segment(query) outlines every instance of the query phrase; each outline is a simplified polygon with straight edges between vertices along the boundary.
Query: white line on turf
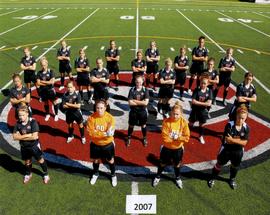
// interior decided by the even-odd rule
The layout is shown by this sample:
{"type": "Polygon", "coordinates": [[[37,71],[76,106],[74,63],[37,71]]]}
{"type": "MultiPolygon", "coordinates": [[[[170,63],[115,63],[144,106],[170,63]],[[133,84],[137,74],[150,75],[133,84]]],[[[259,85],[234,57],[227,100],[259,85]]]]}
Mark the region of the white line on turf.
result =
{"type": "MultiPolygon", "coordinates": [[[[88,19],[93,15],[100,9],[98,8],[95,10],[89,15],[74,27],[67,33],[63,36],[50,47],[37,58],[36,61],[38,61],[40,59],[51,50],[62,40],[70,34],[86,21],[88,19]]],[[[12,84],[12,80],[10,80],[5,86],[1,88],[0,92],[4,89],[6,89],[8,87],[12,84]]],[[[20,75],[24,72],[22,71],[21,70],[20,75]]]]}
{"type": "MultiPolygon", "coordinates": [[[[131,186],[131,194],[134,195],[138,195],[139,193],[138,182],[132,181],[131,186]]],[[[138,215],[134,213],[133,213],[132,215],[138,215]]]]}
{"type": "Polygon", "coordinates": [[[86,50],[88,47],[89,46],[85,46],[84,45],[83,50],[86,50]]]}
{"type": "Polygon", "coordinates": [[[0,15],[1,16],[7,15],[18,11],[23,10],[23,8],[21,8],[19,9],[5,13],[1,14],[0,15]]]}
{"type": "Polygon", "coordinates": [[[19,46],[14,49],[17,50],[21,48],[21,46],[19,46]]]}
{"type": "Polygon", "coordinates": [[[192,49],[190,48],[187,49],[189,50],[187,51],[192,52],[192,49]]]}
{"type": "MultiPolygon", "coordinates": [[[[225,52],[225,50],[216,42],[200,28],[194,23],[186,16],[181,12],[177,9],[175,10],[180,14],[188,21],[199,31],[203,34],[214,44],[221,50],[225,52]]],[[[254,80],[269,94],[270,94],[270,89],[267,87],[259,80],[254,76],[254,80]]],[[[249,71],[237,61],[236,62],[236,63],[241,69],[247,73],[249,71]]]]}
{"type": "Polygon", "coordinates": [[[136,49],[135,52],[135,56],[136,58],[136,54],[138,50],[139,46],[139,5],[138,0],[137,0],[137,4],[136,17],[136,47],[135,45],[136,49]]]}
{"type": "Polygon", "coordinates": [[[23,26],[27,24],[35,21],[45,16],[55,12],[61,9],[59,8],[55,10],[42,15],[34,19],[28,21],[12,28],[3,32],[0,33],[0,37],[1,36],[7,33],[23,26]]]}
{"type": "Polygon", "coordinates": [[[105,48],[105,46],[101,46],[100,50],[104,50],[105,48]]]}
{"type": "Polygon", "coordinates": [[[122,46],[120,46],[119,45],[118,50],[122,50],[122,46]]]}
{"type": "Polygon", "coordinates": [[[270,17],[262,14],[261,13],[253,12],[253,13],[267,18],[270,19],[270,17]]]}
{"type": "Polygon", "coordinates": [[[245,26],[246,27],[251,29],[265,36],[270,38],[270,35],[253,27],[246,24],[236,19],[234,19],[234,18],[227,15],[223,13],[216,11],[218,13],[228,18],[229,18],[238,23],[245,26]]]}
{"type": "Polygon", "coordinates": [[[4,46],[0,47],[0,49],[2,49],[6,47],[7,46],[4,46]]]}
{"type": "Polygon", "coordinates": [[[257,50],[254,50],[257,54],[261,54],[262,53],[257,50]]]}
{"type": "Polygon", "coordinates": [[[238,52],[242,54],[243,54],[243,51],[241,49],[237,49],[238,52]]]}
{"type": "Polygon", "coordinates": [[[172,47],[170,47],[171,52],[172,51],[174,51],[176,50],[172,47]]]}
{"type": "Polygon", "coordinates": [[[39,46],[35,46],[31,49],[34,50],[39,46]]]}

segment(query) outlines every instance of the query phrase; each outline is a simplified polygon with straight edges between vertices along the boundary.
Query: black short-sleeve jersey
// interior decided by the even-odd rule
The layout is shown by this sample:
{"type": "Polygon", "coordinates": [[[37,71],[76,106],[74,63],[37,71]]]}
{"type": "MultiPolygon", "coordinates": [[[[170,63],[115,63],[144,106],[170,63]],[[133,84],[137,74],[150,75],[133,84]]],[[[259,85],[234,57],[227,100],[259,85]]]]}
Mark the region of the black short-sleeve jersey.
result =
{"type": "MultiPolygon", "coordinates": [[[[161,70],[159,74],[159,79],[170,80],[175,80],[176,78],[176,74],[174,70],[172,69],[168,71],[167,72],[166,68],[165,68],[161,70]]],[[[172,88],[173,86],[173,84],[161,84],[161,87],[172,88]]]]}
{"type": "MultiPolygon", "coordinates": [[[[86,58],[82,59],[79,57],[75,59],[75,69],[78,68],[85,68],[89,67],[89,60],[86,58]]],[[[89,72],[85,71],[83,72],[79,72],[78,74],[83,76],[87,78],[89,76],[89,72]]]]}
{"type": "Polygon", "coordinates": [[[207,73],[208,75],[210,80],[215,80],[218,75],[219,77],[219,75],[218,71],[214,69],[213,71],[212,69],[211,73],[209,70],[206,70],[202,73],[207,73]]]}
{"type": "MultiPolygon", "coordinates": [[[[204,47],[202,48],[198,47],[194,47],[192,51],[192,56],[195,55],[197,57],[207,57],[209,53],[208,49],[204,47]]],[[[193,64],[200,65],[201,65],[205,62],[202,61],[192,60],[193,64]]]]}
{"type": "MultiPolygon", "coordinates": [[[[151,58],[152,57],[156,58],[154,57],[160,56],[160,54],[158,49],[154,49],[148,48],[145,53],[145,56],[147,56],[151,58]]],[[[147,62],[147,65],[154,66],[152,65],[157,65],[158,63],[158,61],[155,61],[151,62],[147,62]]]]}
{"type": "Polygon", "coordinates": [[[23,88],[19,89],[15,87],[11,88],[10,91],[10,97],[12,98],[21,99],[26,97],[26,95],[30,93],[30,90],[27,88],[23,86],[21,87],[23,88]]]}
{"type": "MultiPolygon", "coordinates": [[[[61,48],[59,48],[57,52],[57,56],[61,56],[70,57],[71,53],[70,49],[66,48],[65,50],[62,46],[61,48]]],[[[65,65],[70,63],[70,61],[68,60],[59,60],[59,62],[61,65],[65,65]]]]}
{"type": "MultiPolygon", "coordinates": [[[[120,52],[119,49],[107,49],[105,52],[105,57],[114,57],[114,58],[118,56],[120,56],[120,52]]],[[[107,61],[107,66],[116,66],[118,63],[118,61],[107,61]]]]}
{"type": "MultiPolygon", "coordinates": [[[[202,91],[200,87],[199,87],[195,89],[192,96],[192,99],[194,99],[201,102],[205,102],[209,100],[212,100],[213,98],[212,90],[207,87],[206,91],[204,92],[202,91]]],[[[207,108],[208,107],[196,105],[192,104],[192,108],[194,109],[194,108],[198,110],[206,110],[207,108]]]]}
{"type": "MultiPolygon", "coordinates": [[[[55,77],[54,74],[53,70],[49,69],[46,71],[44,71],[42,70],[37,73],[37,79],[41,80],[42,81],[50,81],[51,79],[55,77]]],[[[45,86],[40,86],[40,89],[45,89],[43,88],[52,89],[53,87],[53,85],[49,85],[45,86]]]]}
{"type": "MultiPolygon", "coordinates": [[[[75,91],[71,94],[68,92],[65,93],[62,98],[62,104],[64,105],[66,103],[79,104],[81,102],[81,98],[80,94],[75,91]]],[[[67,111],[72,111],[77,110],[77,108],[68,108],[67,111]]]]}
{"type": "MultiPolygon", "coordinates": [[[[189,58],[186,56],[182,57],[180,56],[176,56],[174,60],[174,64],[178,64],[178,66],[183,67],[185,67],[189,65],[189,58]]],[[[182,71],[184,70],[180,70],[178,71],[182,71]]],[[[176,68],[175,70],[177,70],[176,68]]]]}
{"type": "MultiPolygon", "coordinates": [[[[256,89],[254,85],[252,84],[248,87],[247,88],[244,82],[243,82],[237,86],[236,94],[236,98],[237,97],[241,96],[251,98],[255,95],[256,95],[256,89]]],[[[237,98],[235,101],[235,105],[238,106],[242,105],[240,104],[245,104],[249,109],[250,107],[250,103],[249,101],[245,103],[241,102],[238,102],[237,98]]]]}
{"type": "MultiPolygon", "coordinates": [[[[230,68],[234,66],[235,68],[235,60],[234,58],[230,58],[230,59],[226,57],[225,57],[221,59],[220,60],[218,68],[220,69],[224,67],[228,67],[230,68]]],[[[221,71],[219,72],[224,74],[222,75],[227,75],[229,77],[231,76],[231,72],[225,72],[221,71]]]]}
{"type": "Polygon", "coordinates": [[[134,59],[131,63],[132,68],[133,66],[137,68],[142,68],[146,66],[146,61],[144,60],[139,61],[138,59],[134,59]]]}
{"type": "MultiPolygon", "coordinates": [[[[128,96],[128,100],[136,100],[141,101],[147,99],[149,99],[150,95],[149,97],[149,90],[143,86],[141,90],[137,90],[136,87],[132,87],[129,92],[128,96]]],[[[141,110],[147,108],[144,106],[130,106],[130,109],[133,110],[133,109],[136,110],[141,110]]]]}
{"type": "MultiPolygon", "coordinates": [[[[36,132],[39,132],[39,128],[38,124],[36,120],[32,118],[29,118],[28,122],[25,124],[20,121],[17,122],[14,127],[13,133],[15,133],[19,132],[21,135],[28,134],[36,132]]],[[[22,148],[23,147],[31,147],[37,144],[38,142],[38,140],[27,141],[25,140],[20,140],[19,142],[22,148]]]]}
{"type": "MultiPolygon", "coordinates": [[[[27,67],[30,66],[32,66],[35,62],[36,64],[36,59],[32,56],[29,57],[25,56],[21,59],[21,62],[20,63],[27,67]]],[[[24,72],[32,71],[34,70],[24,70],[24,72]]]]}
{"type": "MultiPolygon", "coordinates": [[[[95,68],[91,71],[90,76],[91,77],[102,78],[109,79],[109,75],[110,77],[108,70],[105,68],[101,69],[103,70],[97,70],[99,69],[95,68]]],[[[94,83],[90,84],[94,87],[95,90],[103,90],[108,86],[106,85],[108,84],[99,82],[98,83],[94,83]]]]}

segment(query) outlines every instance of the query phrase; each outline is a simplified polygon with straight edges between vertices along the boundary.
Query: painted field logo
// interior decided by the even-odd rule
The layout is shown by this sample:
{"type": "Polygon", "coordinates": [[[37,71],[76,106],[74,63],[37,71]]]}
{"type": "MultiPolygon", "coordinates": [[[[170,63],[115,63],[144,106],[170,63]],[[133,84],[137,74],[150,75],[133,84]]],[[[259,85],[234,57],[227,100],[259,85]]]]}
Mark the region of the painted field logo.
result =
{"type": "MultiPolygon", "coordinates": [[[[131,146],[127,148],[125,145],[124,140],[127,134],[129,108],[127,98],[130,87],[129,84],[131,77],[129,73],[121,73],[120,78],[123,83],[118,92],[110,87],[110,99],[111,113],[115,116],[116,122],[116,131],[115,136],[117,173],[150,174],[156,172],[156,167],[158,163],[160,148],[162,144],[160,130],[162,122],[162,117],[158,115],[156,110],[157,100],[157,93],[151,93],[151,98],[148,107],[148,111],[149,115],[147,124],[148,126],[148,146],[144,148],[141,142],[142,136],[139,127],[136,128],[132,137],[131,146]]],[[[47,160],[58,164],[80,168],[93,168],[89,157],[90,153],[90,149],[89,145],[90,137],[86,134],[87,144],[81,144],[78,128],[75,125],[75,139],[69,144],[66,143],[67,133],[67,125],[65,121],[65,115],[62,113],[59,114],[60,119],[56,124],[51,117],[51,121],[45,123],[43,104],[38,101],[37,93],[34,89],[31,104],[33,111],[33,117],[39,122],[40,128],[40,142],[47,160]]],[[[205,138],[206,144],[201,145],[198,140],[198,134],[196,131],[196,124],[191,134],[190,142],[185,146],[184,165],[183,171],[211,169],[221,144],[221,139],[225,125],[227,121],[227,115],[230,105],[226,109],[217,102],[217,105],[213,106],[210,111],[211,118],[206,125],[205,138]]],[[[251,129],[250,140],[248,144],[245,148],[244,160],[249,160],[254,158],[270,149],[270,127],[269,123],[250,113],[249,118],[247,122],[251,129]]],[[[20,148],[18,142],[12,140],[12,128],[15,123],[14,112],[10,104],[6,101],[6,105],[2,105],[0,120],[0,131],[4,140],[3,146],[18,152],[20,148]]],[[[185,118],[189,117],[191,96],[185,93],[185,102],[183,102],[185,118]]],[[[93,112],[93,105],[83,105],[83,113],[85,120],[93,112]]],[[[231,85],[229,93],[229,103],[234,102],[235,88],[231,85]]],[[[106,172],[110,170],[103,164],[100,169],[106,172]]],[[[174,96],[174,100],[179,96],[177,91],[174,96]]]]}

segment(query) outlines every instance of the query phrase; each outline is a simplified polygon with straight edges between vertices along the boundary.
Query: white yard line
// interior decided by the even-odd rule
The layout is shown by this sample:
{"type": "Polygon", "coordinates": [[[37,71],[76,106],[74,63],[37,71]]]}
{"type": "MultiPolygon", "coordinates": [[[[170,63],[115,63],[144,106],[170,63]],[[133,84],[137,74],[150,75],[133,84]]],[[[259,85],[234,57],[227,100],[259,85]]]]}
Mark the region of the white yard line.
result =
{"type": "MultiPolygon", "coordinates": [[[[70,34],[86,21],[88,19],[93,15],[100,9],[98,8],[94,11],[84,19],[78,24],[74,27],[67,33],[63,36],[56,42],[44,52],[35,60],[38,61],[40,59],[51,50],[62,40],[70,34]]],[[[1,88],[1,92],[4,88],[5,89],[11,85],[12,84],[12,80],[10,80],[5,86],[1,88]]],[[[24,72],[22,71],[21,70],[20,75],[24,72]]]]}
{"type": "Polygon", "coordinates": [[[136,59],[136,54],[139,48],[139,8],[138,3],[139,5],[138,1],[139,0],[137,0],[137,4],[136,17],[136,44],[135,48],[136,46],[135,51],[135,57],[136,59]]]}
{"type": "Polygon", "coordinates": [[[83,50],[86,50],[88,47],[89,46],[85,46],[84,45],[83,50]]]}
{"type": "MultiPolygon", "coordinates": [[[[180,14],[188,21],[199,31],[207,37],[211,42],[217,46],[220,50],[225,52],[225,50],[216,42],[200,28],[187,17],[181,12],[177,9],[175,10],[180,14]]],[[[270,89],[267,87],[259,80],[254,76],[254,80],[269,94],[270,94],[270,89]]],[[[248,70],[237,61],[236,62],[236,63],[240,68],[246,72],[248,72],[248,70]]]]}
{"type": "Polygon", "coordinates": [[[253,13],[264,17],[270,19],[270,17],[266,15],[260,14],[262,13],[254,12],[253,13]]]}
{"type": "Polygon", "coordinates": [[[0,33],[0,37],[1,36],[7,33],[23,26],[30,23],[35,21],[45,16],[55,12],[61,9],[59,8],[55,10],[42,15],[34,19],[28,21],[12,28],[3,32],[0,33]]]}
{"type": "Polygon", "coordinates": [[[270,38],[270,35],[253,27],[246,24],[242,22],[227,15],[218,11],[215,12],[217,13],[231,19],[236,22],[240,24],[245,26],[246,27],[251,29],[265,36],[270,38]]]}
{"type": "MultiPolygon", "coordinates": [[[[138,195],[139,193],[138,182],[132,181],[131,186],[131,194],[134,195],[138,195]]],[[[134,213],[134,214],[131,215],[138,215],[134,213]]]]}
{"type": "Polygon", "coordinates": [[[237,49],[238,52],[242,54],[243,54],[243,51],[241,49],[237,49]]]}
{"type": "Polygon", "coordinates": [[[2,46],[1,48],[0,46],[0,50],[5,48],[7,46],[2,46]]]}
{"type": "Polygon", "coordinates": [[[7,15],[12,13],[17,12],[24,9],[25,8],[21,8],[19,9],[5,13],[1,14],[0,15],[1,16],[7,15]]]}
{"type": "Polygon", "coordinates": [[[31,49],[34,50],[39,46],[35,46],[31,49]]]}

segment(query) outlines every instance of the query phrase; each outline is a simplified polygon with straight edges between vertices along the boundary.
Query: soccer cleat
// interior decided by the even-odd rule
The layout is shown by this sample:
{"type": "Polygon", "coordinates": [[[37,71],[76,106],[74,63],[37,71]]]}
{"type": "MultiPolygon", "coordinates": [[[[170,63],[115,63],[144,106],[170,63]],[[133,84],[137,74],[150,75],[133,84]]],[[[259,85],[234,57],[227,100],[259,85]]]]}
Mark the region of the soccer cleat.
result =
{"type": "Polygon", "coordinates": [[[45,175],[43,178],[43,182],[44,184],[48,184],[50,180],[50,179],[49,175],[45,175]]]}
{"type": "Polygon", "coordinates": [[[32,174],[28,175],[25,175],[24,177],[23,184],[27,184],[31,179],[32,178],[32,174]]]}
{"type": "Polygon", "coordinates": [[[230,179],[229,184],[232,189],[236,189],[237,188],[237,184],[235,180],[234,179],[230,179]]]}
{"type": "Polygon", "coordinates": [[[42,98],[39,98],[39,102],[41,103],[42,102],[42,98]]]}
{"type": "Polygon", "coordinates": [[[72,137],[68,137],[66,142],[69,143],[74,139],[74,136],[70,136],[72,137]]]}
{"type": "Polygon", "coordinates": [[[59,89],[59,91],[62,91],[64,88],[64,86],[60,86],[59,89]]]}
{"type": "Polygon", "coordinates": [[[225,99],[224,99],[222,103],[224,106],[227,106],[227,103],[225,99]]]}
{"type": "Polygon", "coordinates": [[[126,146],[129,147],[131,143],[131,138],[129,137],[127,137],[126,142],[126,146]]]}
{"type": "Polygon", "coordinates": [[[191,95],[192,95],[192,90],[190,89],[188,89],[188,94],[191,95]]]}
{"type": "Polygon", "coordinates": [[[148,143],[147,139],[145,138],[147,137],[143,138],[143,146],[146,147],[148,143]]]}
{"type": "Polygon", "coordinates": [[[113,187],[116,187],[117,185],[117,178],[115,174],[113,177],[112,175],[111,182],[113,187]]]}
{"type": "Polygon", "coordinates": [[[200,135],[199,140],[201,144],[205,144],[205,141],[202,135],[201,137],[200,135]]]}
{"type": "Polygon", "coordinates": [[[215,184],[215,183],[214,179],[212,179],[207,182],[209,188],[212,188],[215,184]]]}
{"type": "Polygon", "coordinates": [[[155,177],[152,184],[153,187],[156,187],[160,181],[160,178],[155,177]]]}
{"type": "Polygon", "coordinates": [[[45,117],[45,121],[49,121],[50,115],[48,113],[45,117]]]}
{"type": "Polygon", "coordinates": [[[81,139],[82,144],[85,144],[86,143],[86,139],[87,138],[83,137],[81,139]]]}
{"type": "Polygon", "coordinates": [[[181,179],[176,179],[176,184],[179,189],[183,189],[183,184],[181,179]]]}
{"type": "Polygon", "coordinates": [[[97,174],[93,174],[91,179],[90,180],[90,184],[93,185],[95,184],[97,180],[99,175],[97,174]]]}
{"type": "Polygon", "coordinates": [[[56,123],[59,119],[58,115],[55,115],[54,120],[56,123]]]}

